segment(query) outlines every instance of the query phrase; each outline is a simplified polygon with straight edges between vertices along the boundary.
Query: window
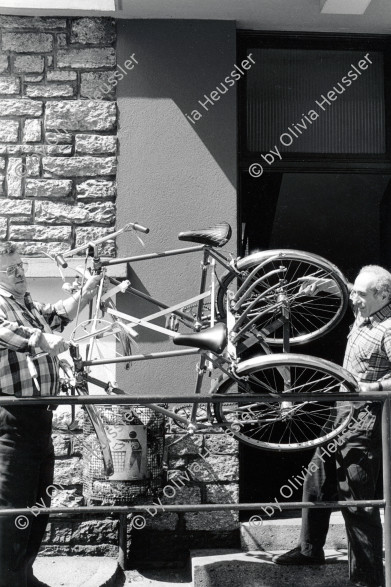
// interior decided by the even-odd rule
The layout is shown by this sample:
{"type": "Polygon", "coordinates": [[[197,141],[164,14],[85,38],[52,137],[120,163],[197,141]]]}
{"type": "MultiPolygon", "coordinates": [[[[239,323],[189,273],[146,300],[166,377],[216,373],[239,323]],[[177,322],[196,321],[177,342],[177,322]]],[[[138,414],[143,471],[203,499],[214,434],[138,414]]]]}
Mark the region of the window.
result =
{"type": "Polygon", "coordinates": [[[282,49],[252,48],[251,51],[255,64],[247,73],[246,104],[246,149],[250,152],[267,152],[276,145],[280,152],[295,153],[353,153],[381,154],[386,152],[383,68],[383,54],[378,51],[355,51],[299,49],[282,49]]]}
{"type": "Polygon", "coordinates": [[[365,262],[380,263],[386,259],[384,228],[380,218],[389,207],[389,182],[391,178],[390,101],[390,53],[384,36],[304,35],[276,33],[243,33],[238,34],[239,61],[251,54],[255,63],[239,86],[239,225],[241,229],[240,254],[273,247],[301,248],[325,256],[346,271],[354,270],[365,262]],[[250,165],[258,163],[258,173],[249,173],[250,165]]]}

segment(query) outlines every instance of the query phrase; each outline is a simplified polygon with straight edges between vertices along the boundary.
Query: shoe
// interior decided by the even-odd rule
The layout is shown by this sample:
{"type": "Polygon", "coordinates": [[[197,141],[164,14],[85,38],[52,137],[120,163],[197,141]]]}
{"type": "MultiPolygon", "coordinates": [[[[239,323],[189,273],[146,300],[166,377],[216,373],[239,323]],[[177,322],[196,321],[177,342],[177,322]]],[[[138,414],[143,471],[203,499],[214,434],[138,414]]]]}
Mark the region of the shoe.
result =
{"type": "Polygon", "coordinates": [[[325,564],[324,556],[320,557],[312,557],[301,554],[301,547],[299,546],[281,555],[277,555],[272,558],[272,561],[277,564],[286,565],[318,565],[325,564]]]}

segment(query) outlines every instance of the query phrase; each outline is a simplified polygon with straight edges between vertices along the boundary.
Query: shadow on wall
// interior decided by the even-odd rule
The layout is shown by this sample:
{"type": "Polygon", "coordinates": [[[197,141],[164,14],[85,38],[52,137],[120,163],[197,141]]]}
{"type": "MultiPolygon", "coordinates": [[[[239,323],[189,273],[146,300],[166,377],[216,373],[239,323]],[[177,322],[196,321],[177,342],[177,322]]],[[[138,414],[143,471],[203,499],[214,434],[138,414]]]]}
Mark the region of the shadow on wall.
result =
{"type": "Polygon", "coordinates": [[[118,83],[117,97],[172,99],[184,115],[190,115],[194,109],[198,110],[201,116],[193,123],[189,118],[185,118],[236,189],[236,166],[232,164],[236,159],[236,83],[230,75],[236,62],[236,27],[233,21],[155,21],[119,21],[117,25],[118,38],[117,53],[117,67],[125,62],[133,52],[139,63],[125,78],[118,83]],[[207,102],[204,96],[216,90],[217,85],[220,89],[220,98],[211,103],[207,102]],[[198,100],[204,102],[207,110],[199,104],[198,100]],[[231,83],[224,82],[226,77],[230,77],[231,83]],[[233,124],[228,124],[226,120],[231,120],[233,124]]]}
{"type": "MultiPolygon", "coordinates": [[[[138,318],[144,317],[158,312],[161,308],[148,301],[129,293],[118,297],[117,301],[118,309],[123,312],[128,313],[138,318]]],[[[171,342],[170,338],[158,332],[140,326],[137,330],[139,334],[136,343],[142,343],[147,341],[152,343],[171,342]]],[[[128,272],[127,277],[131,283],[132,287],[145,294],[153,297],[155,293],[148,291],[132,267],[128,264],[128,272]]],[[[166,322],[164,317],[162,317],[152,322],[158,326],[166,327],[166,322]]]]}

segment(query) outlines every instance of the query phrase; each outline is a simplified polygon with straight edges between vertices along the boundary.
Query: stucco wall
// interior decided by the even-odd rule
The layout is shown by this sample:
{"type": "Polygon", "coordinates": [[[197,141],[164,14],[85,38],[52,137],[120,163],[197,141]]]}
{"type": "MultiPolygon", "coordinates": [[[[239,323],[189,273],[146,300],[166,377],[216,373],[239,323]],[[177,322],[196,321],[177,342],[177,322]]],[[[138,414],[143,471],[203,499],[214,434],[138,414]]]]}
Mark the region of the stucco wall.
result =
{"type": "MultiPolygon", "coordinates": [[[[231,72],[235,63],[236,35],[235,22],[171,21],[121,21],[117,23],[117,68],[133,54],[138,63],[118,84],[117,91],[119,114],[119,142],[117,224],[136,220],[150,227],[151,231],[144,239],[146,246],[144,250],[135,239],[123,234],[118,240],[118,257],[176,248],[186,244],[177,242],[177,234],[182,230],[207,227],[225,219],[236,229],[236,86],[231,88],[206,110],[198,102],[211,93],[231,72]],[[196,108],[203,116],[194,124],[187,116],[196,108]]],[[[161,300],[171,304],[198,294],[200,256],[194,255],[136,263],[130,276],[133,283],[161,300]]],[[[134,365],[128,373],[118,368],[118,382],[128,391],[175,394],[191,393],[197,358],[168,359],[134,365]]],[[[141,351],[173,348],[172,344],[148,331],[140,334],[141,351]]],[[[130,296],[120,302],[125,310],[140,315],[157,311],[156,306],[147,307],[130,296]]],[[[235,233],[225,250],[236,252],[235,233]]]]}

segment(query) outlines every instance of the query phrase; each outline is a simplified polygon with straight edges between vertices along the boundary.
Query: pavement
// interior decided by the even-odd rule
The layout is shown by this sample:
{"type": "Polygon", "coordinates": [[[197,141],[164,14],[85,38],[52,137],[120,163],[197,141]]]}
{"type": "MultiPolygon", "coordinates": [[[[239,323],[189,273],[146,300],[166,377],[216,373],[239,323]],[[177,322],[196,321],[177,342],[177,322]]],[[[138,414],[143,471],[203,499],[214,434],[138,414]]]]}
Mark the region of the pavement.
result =
{"type": "Polygon", "coordinates": [[[353,587],[348,577],[347,551],[325,550],[326,564],[310,566],[288,566],[278,565],[272,562],[272,556],[287,551],[256,551],[248,552],[228,550],[224,551],[193,551],[192,556],[192,573],[194,582],[193,587],[353,587]]]}
{"type": "Polygon", "coordinates": [[[44,556],[38,557],[34,569],[36,576],[49,587],[221,587],[353,587],[348,578],[347,551],[346,533],[341,512],[333,512],[326,547],[326,565],[310,567],[289,567],[273,564],[272,555],[284,552],[296,545],[301,521],[300,518],[264,520],[263,526],[249,527],[248,522],[241,525],[241,550],[195,550],[191,552],[191,568],[172,569],[168,568],[122,571],[118,566],[116,558],[104,557],[72,556],[54,557],[44,556]]]}
{"type": "Polygon", "coordinates": [[[353,587],[348,578],[347,555],[346,551],[326,550],[326,565],[310,567],[285,567],[272,563],[272,556],[284,551],[247,551],[223,550],[200,550],[191,552],[192,570],[188,567],[183,569],[137,570],[123,571],[118,567],[116,559],[105,557],[38,557],[34,568],[36,576],[49,587],[195,587],[353,587]]]}
{"type": "Polygon", "coordinates": [[[52,557],[46,556],[38,557],[34,565],[34,572],[36,577],[45,584],[51,587],[114,587],[121,585],[120,581],[121,571],[118,567],[116,559],[107,557],[71,556],[56,556],[52,557]]]}
{"type": "Polygon", "coordinates": [[[126,580],[125,587],[129,585],[133,587],[175,587],[179,585],[182,587],[193,587],[193,583],[190,568],[186,568],[177,570],[171,569],[136,571],[125,571],[126,580]]]}
{"type": "Polygon", "coordinates": [[[193,587],[190,568],[176,569],[147,570],[139,571],[135,570],[123,571],[119,568],[116,559],[107,557],[69,556],[51,557],[50,556],[38,557],[34,566],[34,575],[48,587],[118,587],[131,585],[135,587],[171,587],[178,585],[185,587],[193,587]]]}

